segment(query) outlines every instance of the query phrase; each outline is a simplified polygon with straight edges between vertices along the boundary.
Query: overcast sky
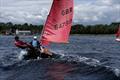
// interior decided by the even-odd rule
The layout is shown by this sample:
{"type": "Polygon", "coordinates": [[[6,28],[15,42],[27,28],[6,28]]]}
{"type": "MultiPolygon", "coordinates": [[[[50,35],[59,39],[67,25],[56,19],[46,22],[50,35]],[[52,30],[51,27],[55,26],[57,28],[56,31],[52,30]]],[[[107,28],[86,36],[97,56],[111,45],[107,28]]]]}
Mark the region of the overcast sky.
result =
{"type": "MultiPolygon", "coordinates": [[[[5,22],[22,23],[26,23],[39,24],[43,24],[45,21],[47,16],[53,0],[0,0],[0,22],[5,22]]],[[[78,24],[99,24],[103,23],[104,24],[108,24],[112,22],[120,22],[120,0],[74,0],[74,18],[73,23],[78,24]]]]}

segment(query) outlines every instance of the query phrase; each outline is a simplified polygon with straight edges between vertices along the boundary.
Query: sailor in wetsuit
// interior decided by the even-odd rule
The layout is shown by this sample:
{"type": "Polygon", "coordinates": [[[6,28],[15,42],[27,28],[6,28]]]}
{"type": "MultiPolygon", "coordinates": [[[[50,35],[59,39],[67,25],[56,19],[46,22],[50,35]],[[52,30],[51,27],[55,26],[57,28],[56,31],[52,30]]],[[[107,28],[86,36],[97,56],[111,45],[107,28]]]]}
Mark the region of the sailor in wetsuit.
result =
{"type": "Polygon", "coordinates": [[[35,48],[36,49],[38,49],[42,54],[44,51],[44,50],[40,43],[37,39],[37,36],[34,36],[32,41],[30,42],[31,46],[35,48]]]}
{"type": "Polygon", "coordinates": [[[35,38],[29,43],[35,48],[40,48],[40,44],[38,40],[37,41],[37,36],[32,37],[35,38]]]}
{"type": "Polygon", "coordinates": [[[23,56],[25,57],[24,58],[28,59],[31,58],[36,58],[36,55],[33,54],[33,52],[29,53],[30,51],[34,51],[34,47],[33,47],[29,44],[18,39],[20,38],[17,36],[15,36],[15,42],[14,42],[16,46],[17,47],[22,49],[26,49],[28,52],[28,54],[23,56]]]}
{"type": "Polygon", "coordinates": [[[42,57],[43,58],[47,58],[52,56],[52,53],[51,55],[49,51],[49,54],[47,48],[45,48],[42,46],[41,45],[39,41],[37,40],[37,36],[34,36],[32,41],[30,43],[34,48],[34,52],[38,53],[35,55],[42,57]]]}
{"type": "Polygon", "coordinates": [[[33,57],[34,56],[36,58],[40,56],[40,46],[41,46],[38,40],[37,41],[37,36],[34,36],[32,41],[30,43],[31,45],[34,49],[29,50],[29,54],[33,57]]]}

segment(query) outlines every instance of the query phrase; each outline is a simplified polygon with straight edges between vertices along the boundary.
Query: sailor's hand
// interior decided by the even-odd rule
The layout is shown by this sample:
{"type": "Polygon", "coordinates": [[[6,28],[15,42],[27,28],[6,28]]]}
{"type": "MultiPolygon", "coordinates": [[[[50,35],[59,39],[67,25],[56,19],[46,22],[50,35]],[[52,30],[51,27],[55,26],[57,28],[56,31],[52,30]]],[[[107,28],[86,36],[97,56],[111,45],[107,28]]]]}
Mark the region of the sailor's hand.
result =
{"type": "Polygon", "coordinates": [[[45,52],[43,48],[41,46],[40,48],[40,52],[43,53],[45,52]]]}

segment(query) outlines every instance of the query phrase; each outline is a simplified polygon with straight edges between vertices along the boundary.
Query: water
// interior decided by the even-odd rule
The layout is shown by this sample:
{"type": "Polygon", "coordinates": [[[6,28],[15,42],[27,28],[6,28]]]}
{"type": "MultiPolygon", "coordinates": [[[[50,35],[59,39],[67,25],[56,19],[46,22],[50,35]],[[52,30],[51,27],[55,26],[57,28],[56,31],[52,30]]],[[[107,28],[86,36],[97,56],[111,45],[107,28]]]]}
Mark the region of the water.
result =
{"type": "MultiPolygon", "coordinates": [[[[18,59],[21,49],[16,48],[14,45],[14,37],[12,36],[0,36],[0,80],[120,80],[120,43],[115,41],[115,39],[114,35],[74,35],[70,36],[70,43],[68,44],[53,44],[49,46],[53,51],[59,54],[62,54],[61,58],[55,59],[50,59],[30,60],[26,61],[20,60],[18,59]]],[[[21,36],[21,38],[22,40],[30,42],[32,39],[32,37],[30,36],[25,36],[27,37],[21,36]]]]}

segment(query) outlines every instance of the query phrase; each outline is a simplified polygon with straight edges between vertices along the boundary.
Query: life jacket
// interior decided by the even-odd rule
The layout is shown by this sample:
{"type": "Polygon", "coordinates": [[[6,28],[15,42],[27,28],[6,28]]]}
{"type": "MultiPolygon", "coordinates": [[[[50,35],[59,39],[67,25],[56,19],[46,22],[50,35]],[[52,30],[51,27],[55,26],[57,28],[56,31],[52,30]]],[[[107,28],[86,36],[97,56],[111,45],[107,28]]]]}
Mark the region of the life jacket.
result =
{"type": "Polygon", "coordinates": [[[33,40],[31,44],[32,44],[33,47],[39,47],[39,41],[35,40],[33,40]]]}
{"type": "Polygon", "coordinates": [[[18,40],[20,41],[16,41],[14,42],[17,47],[22,48],[26,48],[27,46],[25,42],[18,40]],[[26,46],[25,47],[25,45],[26,45],[26,46]]]}

